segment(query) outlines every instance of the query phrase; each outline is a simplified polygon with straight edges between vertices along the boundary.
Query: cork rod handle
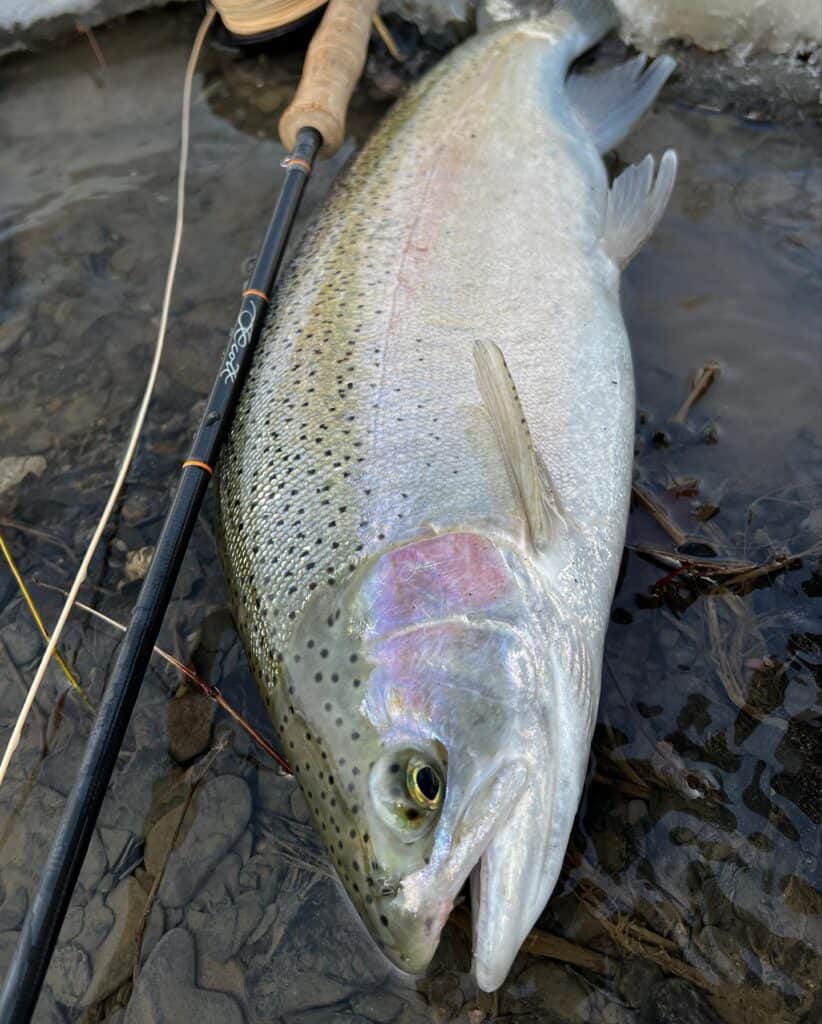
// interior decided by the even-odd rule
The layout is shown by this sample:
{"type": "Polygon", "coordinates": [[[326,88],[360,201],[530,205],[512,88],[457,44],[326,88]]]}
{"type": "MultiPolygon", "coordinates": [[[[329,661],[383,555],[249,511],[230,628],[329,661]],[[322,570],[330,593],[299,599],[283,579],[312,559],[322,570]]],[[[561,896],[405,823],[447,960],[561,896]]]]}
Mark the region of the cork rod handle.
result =
{"type": "Polygon", "coordinates": [[[282,143],[289,151],[293,149],[299,128],[314,127],[323,138],[322,155],[327,157],[336,152],[344,141],[346,113],[351,96],[364,67],[371,23],[379,0],[330,0],[322,21],[308,48],[300,83],[294,99],[280,119],[279,132],[282,143]]]}

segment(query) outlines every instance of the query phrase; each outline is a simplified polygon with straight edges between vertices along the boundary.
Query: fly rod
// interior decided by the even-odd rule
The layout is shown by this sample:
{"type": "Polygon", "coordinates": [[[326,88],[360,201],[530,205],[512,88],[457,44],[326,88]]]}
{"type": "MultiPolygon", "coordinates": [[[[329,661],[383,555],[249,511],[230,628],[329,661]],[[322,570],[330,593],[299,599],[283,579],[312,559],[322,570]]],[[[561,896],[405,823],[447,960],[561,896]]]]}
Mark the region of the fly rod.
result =
{"type": "Polygon", "coordinates": [[[251,277],[189,455],[182,464],[179,481],[90,734],[76,780],[68,798],[34,898],[31,903],[0,997],[0,1024],[27,1024],[32,1018],[61,927],[91,839],[110,779],[202,502],[241,391],[270,302],[271,292],[307,181],[318,153],[331,156],[343,142],[348,103],[364,65],[370,27],[378,0],[332,0],[309,47],[298,91],[279,123],[280,136],[290,155],[285,159],[286,174],[251,277]]]}

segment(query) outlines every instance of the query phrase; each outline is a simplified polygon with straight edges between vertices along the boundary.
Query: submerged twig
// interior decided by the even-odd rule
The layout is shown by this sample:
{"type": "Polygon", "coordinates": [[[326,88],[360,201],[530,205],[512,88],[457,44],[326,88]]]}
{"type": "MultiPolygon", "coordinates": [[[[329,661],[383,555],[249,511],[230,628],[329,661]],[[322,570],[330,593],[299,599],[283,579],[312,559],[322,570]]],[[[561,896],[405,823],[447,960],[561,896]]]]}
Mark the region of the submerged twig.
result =
{"type": "MultiPolygon", "coordinates": [[[[217,687],[205,680],[192,669],[181,661],[155,644],[152,651],[178,670],[188,679],[197,685],[207,696],[213,700],[288,774],[292,774],[289,764],[268,742],[225,698],[217,687]]],[[[120,631],[125,632],[127,627],[114,619],[80,601],[76,601],[75,606],[120,631]]],[[[39,583],[40,586],[63,593],[62,589],[49,584],[39,583]]]]}
{"type": "MultiPolygon", "coordinates": [[[[1,531],[0,533],[0,549],[16,581],[24,601],[30,612],[44,640],[48,644],[50,640],[50,635],[38,610],[22,575],[14,559],[10,549],[1,531]]],[[[86,695],[79,681],[64,659],[61,653],[55,650],[54,657],[73,689],[78,693],[89,709],[93,711],[93,706],[86,695]]],[[[28,690],[25,686],[24,692],[28,690]]]]}
{"type": "Polygon", "coordinates": [[[744,618],[747,610],[742,599],[735,595],[726,593],[708,596],[705,601],[705,616],[708,634],[710,656],[728,697],[737,708],[755,720],[784,732],[787,728],[786,721],[763,712],[750,704],[741,670],[744,661],[743,640],[746,632],[744,618]],[[729,631],[722,628],[719,616],[720,604],[736,615],[736,627],[729,631]]]}
{"type": "MultiPolygon", "coordinates": [[[[533,928],[522,944],[522,950],[531,954],[555,960],[593,971],[599,974],[609,976],[613,974],[613,966],[606,955],[550,933],[533,928]]],[[[451,920],[464,932],[471,934],[471,913],[464,907],[458,907],[451,913],[451,920]]]]}
{"type": "Polygon", "coordinates": [[[61,548],[70,558],[74,559],[75,553],[69,545],[53,535],[47,532],[5,516],[0,516],[0,528],[12,529],[18,531],[29,534],[54,546],[61,548]]]}
{"type": "Polygon", "coordinates": [[[696,376],[691,391],[671,421],[676,423],[684,423],[693,405],[705,395],[719,374],[720,366],[718,362],[711,360],[706,362],[696,376]]]}
{"type": "Polygon", "coordinates": [[[716,985],[704,977],[700,972],[671,954],[679,950],[679,945],[672,940],[660,935],[620,914],[613,920],[603,912],[591,889],[585,885],[580,885],[577,890],[578,897],[583,906],[617,946],[632,956],[638,955],[655,963],[666,972],[684,979],[708,992],[715,993],[716,985]]]}
{"type": "Polygon", "coordinates": [[[405,62],[405,56],[396,43],[390,30],[380,15],[375,13],[372,20],[374,26],[382,41],[388,50],[392,58],[399,63],[405,62]]]}
{"type": "Polygon", "coordinates": [[[83,25],[79,20],[76,24],[77,29],[80,33],[84,34],[87,39],[101,70],[107,70],[107,64],[91,27],[83,25]]]}
{"type": "Polygon", "coordinates": [[[684,544],[688,537],[673,521],[661,504],[639,485],[634,483],[632,490],[634,495],[639,502],[653,517],[657,523],[671,538],[677,546],[684,544]]]}

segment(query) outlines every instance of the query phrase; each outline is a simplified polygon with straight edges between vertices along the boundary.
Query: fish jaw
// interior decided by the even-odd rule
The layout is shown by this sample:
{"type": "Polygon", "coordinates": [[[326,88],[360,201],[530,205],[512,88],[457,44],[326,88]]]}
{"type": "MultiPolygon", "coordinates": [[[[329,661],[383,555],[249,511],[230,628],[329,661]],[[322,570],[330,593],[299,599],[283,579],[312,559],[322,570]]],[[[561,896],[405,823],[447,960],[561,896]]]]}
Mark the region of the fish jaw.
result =
{"type": "Polygon", "coordinates": [[[423,974],[435,954],[443,927],[447,921],[459,892],[504,824],[511,811],[526,789],[527,769],[523,762],[508,762],[500,767],[494,774],[463,807],[455,824],[448,814],[443,817],[428,865],[403,879],[398,892],[384,908],[391,918],[394,932],[405,936],[401,968],[413,974],[423,974]]]}
{"type": "Polygon", "coordinates": [[[501,987],[521,946],[543,912],[561,872],[565,854],[585,780],[590,747],[591,711],[561,697],[555,703],[551,727],[531,737],[528,766],[529,785],[506,816],[505,825],[495,833],[471,877],[473,972],[479,988],[490,993],[501,987]]]}

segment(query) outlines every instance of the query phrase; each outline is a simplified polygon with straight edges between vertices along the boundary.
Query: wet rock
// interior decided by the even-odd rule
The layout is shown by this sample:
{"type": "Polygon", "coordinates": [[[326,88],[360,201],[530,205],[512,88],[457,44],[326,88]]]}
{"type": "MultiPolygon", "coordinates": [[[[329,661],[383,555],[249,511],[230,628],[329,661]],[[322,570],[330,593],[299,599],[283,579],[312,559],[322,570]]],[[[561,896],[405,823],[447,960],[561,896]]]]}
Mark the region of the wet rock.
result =
{"type": "Polygon", "coordinates": [[[13,887],[5,893],[0,908],[0,932],[13,930],[21,927],[28,905],[28,895],[25,889],[13,887]]]}
{"type": "MultiPolygon", "coordinates": [[[[190,901],[223,858],[239,839],[249,822],[252,805],[248,785],[236,776],[220,776],[203,785],[188,813],[176,846],[169,855],[160,889],[160,900],[168,906],[182,906],[190,901]]],[[[149,871],[156,870],[160,860],[157,848],[161,839],[155,834],[160,829],[167,845],[170,838],[170,816],[176,825],[180,810],[174,809],[157,824],[148,837],[146,848],[146,866],[149,871]]]]}
{"type": "Polygon", "coordinates": [[[156,749],[138,749],[130,757],[124,756],[119,763],[119,769],[114,777],[101,813],[101,823],[109,827],[126,828],[134,827],[134,823],[143,821],[148,817],[154,796],[154,784],[161,778],[170,775],[173,764],[166,755],[156,749]]]}
{"type": "Polygon", "coordinates": [[[108,868],[107,858],[97,828],[92,834],[88,849],[79,878],[79,883],[87,892],[94,891],[108,868]]]}
{"type": "Polygon", "coordinates": [[[25,620],[20,620],[3,627],[0,634],[12,659],[18,667],[25,665],[34,659],[41,651],[43,644],[39,633],[35,627],[25,620]]]}
{"type": "Polygon", "coordinates": [[[617,990],[625,1001],[634,1008],[638,1008],[647,1002],[650,993],[663,976],[659,967],[647,960],[640,958],[631,958],[618,963],[616,981],[617,990]]]}
{"type": "Polygon", "coordinates": [[[257,807],[262,810],[276,814],[292,816],[291,797],[297,785],[293,778],[278,775],[271,771],[261,771],[258,777],[257,800],[257,807]]]}
{"type": "Polygon", "coordinates": [[[22,482],[27,476],[32,475],[39,477],[45,472],[47,466],[46,459],[40,455],[32,456],[7,456],[0,459],[0,495],[12,489],[22,482]]]}
{"type": "Polygon", "coordinates": [[[212,725],[216,704],[204,694],[191,692],[170,701],[167,706],[169,745],[169,752],[176,761],[183,763],[191,761],[206,749],[210,741],[212,725]]]}
{"type": "Polygon", "coordinates": [[[274,1020],[279,1014],[291,1020],[292,1016],[306,1010],[313,1012],[321,1011],[325,1016],[318,1019],[327,1020],[332,1012],[331,1007],[345,999],[352,993],[350,986],[328,975],[323,969],[303,970],[288,956],[279,958],[267,965],[261,963],[259,972],[252,979],[249,1002],[256,1020],[274,1020]]]}
{"type": "Polygon", "coordinates": [[[101,945],[114,924],[115,916],[113,912],[104,902],[104,895],[97,891],[83,910],[83,926],[76,938],[77,944],[90,953],[94,953],[101,945]]]}
{"type": "Polygon", "coordinates": [[[635,825],[647,816],[648,811],[647,804],[642,799],[633,799],[628,803],[627,812],[628,821],[631,825],[635,825]]]}
{"type": "Polygon", "coordinates": [[[124,829],[101,827],[99,831],[102,844],[105,851],[108,864],[113,868],[121,858],[128,844],[133,841],[134,836],[131,831],[124,829]]]}
{"type": "Polygon", "coordinates": [[[511,986],[516,997],[527,1005],[535,1003],[542,1007],[548,1006],[559,1019],[570,1024],[587,1024],[589,1017],[587,1012],[588,1004],[588,989],[580,979],[563,965],[549,961],[538,961],[525,968],[516,980],[515,985],[511,986]]]}
{"type": "Polygon", "coordinates": [[[658,985],[643,1016],[643,1024],[721,1024],[720,1020],[709,1007],[697,990],[681,979],[669,979],[658,985]]]}
{"type": "Polygon", "coordinates": [[[19,310],[0,323],[0,355],[10,351],[26,334],[29,323],[29,313],[25,310],[19,310]]]}
{"type": "Polygon", "coordinates": [[[47,983],[58,1002],[73,1006],[80,1002],[90,983],[92,975],[91,961],[87,953],[77,944],[72,943],[56,947],[47,976],[47,983]]]}
{"type": "Polygon", "coordinates": [[[197,988],[196,983],[195,941],[185,929],[176,928],[165,935],[155,948],[143,967],[126,1012],[124,1024],[179,1024],[183,1021],[193,1021],[199,1024],[244,1024],[244,1015],[236,1002],[225,993],[197,988]]]}
{"type": "MultiPolygon", "coordinates": [[[[107,908],[114,916],[113,924],[93,958],[93,974],[91,982],[82,1001],[82,1005],[89,1006],[105,998],[121,986],[132,975],[134,956],[134,939],[146,907],[147,894],[135,879],[130,877],[114,889],[106,899],[107,908]]],[[[161,908],[155,903],[146,931],[142,946],[143,954],[147,956],[163,929],[163,917],[161,908]]]]}
{"type": "Polygon", "coordinates": [[[186,922],[196,937],[199,951],[223,964],[237,954],[261,921],[264,913],[257,892],[245,893],[233,900],[226,891],[225,901],[210,908],[192,905],[186,915],[186,922]]]}
{"type": "Polygon", "coordinates": [[[361,1014],[368,1020],[378,1024],[389,1024],[399,1016],[404,1004],[398,997],[388,992],[376,991],[356,996],[350,1001],[351,1008],[361,1014]]]}
{"type": "Polygon", "coordinates": [[[304,797],[300,789],[295,789],[291,795],[290,801],[291,813],[296,820],[304,823],[309,821],[310,817],[310,813],[304,797]]]}

